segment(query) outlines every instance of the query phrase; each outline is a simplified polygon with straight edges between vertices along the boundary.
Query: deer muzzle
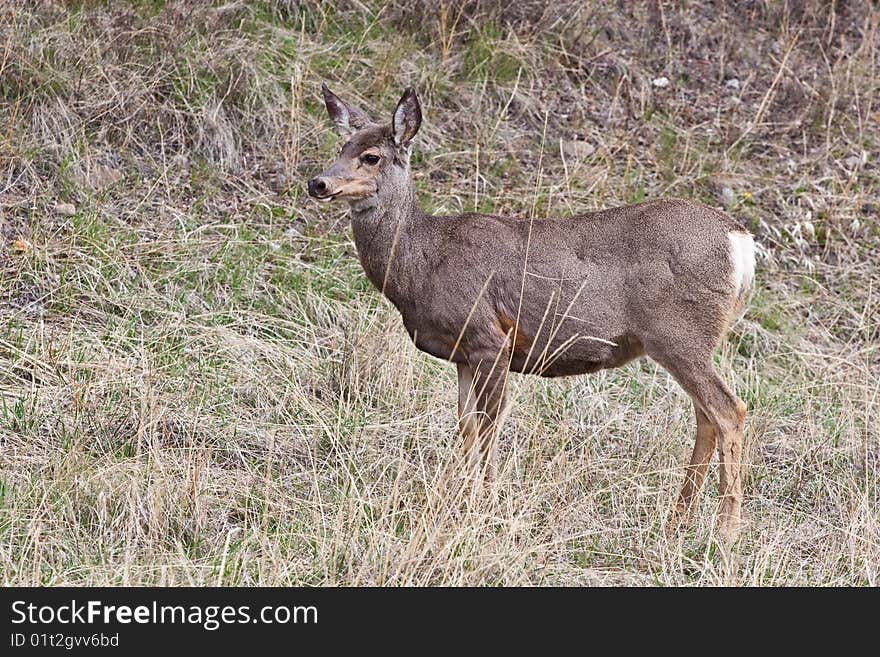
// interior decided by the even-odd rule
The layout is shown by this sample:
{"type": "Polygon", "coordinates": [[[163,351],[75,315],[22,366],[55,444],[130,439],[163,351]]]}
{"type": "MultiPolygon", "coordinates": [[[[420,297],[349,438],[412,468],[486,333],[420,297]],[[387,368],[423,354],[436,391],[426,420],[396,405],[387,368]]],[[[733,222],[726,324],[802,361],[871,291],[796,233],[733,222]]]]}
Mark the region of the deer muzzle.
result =
{"type": "Polygon", "coordinates": [[[320,200],[328,200],[330,199],[342,190],[335,190],[334,191],[332,181],[325,177],[319,176],[309,180],[307,186],[309,195],[314,198],[320,200]]]}
{"type": "Polygon", "coordinates": [[[350,200],[362,199],[376,193],[377,189],[376,183],[373,179],[342,178],[334,176],[322,175],[308,181],[307,187],[309,195],[319,201],[328,202],[334,198],[338,197],[350,200]]]}

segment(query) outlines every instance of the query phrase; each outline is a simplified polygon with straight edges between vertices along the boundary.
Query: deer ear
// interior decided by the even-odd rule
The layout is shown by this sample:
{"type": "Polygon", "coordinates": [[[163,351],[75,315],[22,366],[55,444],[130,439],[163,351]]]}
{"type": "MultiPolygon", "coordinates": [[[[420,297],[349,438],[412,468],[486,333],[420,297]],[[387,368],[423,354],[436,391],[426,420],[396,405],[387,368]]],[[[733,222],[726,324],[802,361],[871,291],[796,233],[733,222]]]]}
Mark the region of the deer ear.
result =
{"type": "Polygon", "coordinates": [[[370,121],[366,114],[359,108],[344,101],[330,91],[326,84],[322,83],[322,93],[329,116],[335,125],[338,133],[342,136],[349,136],[358,130],[368,125],[370,121]]]}
{"type": "Polygon", "coordinates": [[[422,117],[421,113],[420,102],[413,87],[409,87],[405,91],[394,112],[392,125],[395,144],[399,146],[408,146],[420,128],[422,117]]]}

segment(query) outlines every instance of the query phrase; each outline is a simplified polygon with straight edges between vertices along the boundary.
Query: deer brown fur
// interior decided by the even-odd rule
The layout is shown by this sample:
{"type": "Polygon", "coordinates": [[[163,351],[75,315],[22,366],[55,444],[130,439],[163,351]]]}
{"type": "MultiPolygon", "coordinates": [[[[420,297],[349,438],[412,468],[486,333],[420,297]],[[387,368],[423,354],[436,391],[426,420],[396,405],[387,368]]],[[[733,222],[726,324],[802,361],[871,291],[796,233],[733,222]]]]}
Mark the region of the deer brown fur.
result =
{"type": "Polygon", "coordinates": [[[429,216],[417,206],[409,166],[410,147],[422,120],[419,100],[411,88],[404,93],[389,124],[374,123],[360,110],[322,87],[329,115],[346,141],[336,162],[308,184],[310,195],[324,201],[339,197],[350,202],[354,241],[367,278],[399,309],[406,328],[418,349],[457,364],[459,388],[459,424],[469,459],[494,474],[499,419],[506,401],[505,389],[508,370],[550,377],[582,374],[619,366],[646,354],[670,372],[694,401],[697,427],[696,442],[676,510],[687,514],[703,482],[712,453],[718,449],[720,464],[721,530],[731,538],[740,524],[742,494],[741,465],[745,405],[723,383],[711,364],[714,351],[743,304],[754,273],[753,241],[747,231],[724,213],[692,201],[666,199],[561,218],[530,219],[470,213],[456,216],[429,216]]]}

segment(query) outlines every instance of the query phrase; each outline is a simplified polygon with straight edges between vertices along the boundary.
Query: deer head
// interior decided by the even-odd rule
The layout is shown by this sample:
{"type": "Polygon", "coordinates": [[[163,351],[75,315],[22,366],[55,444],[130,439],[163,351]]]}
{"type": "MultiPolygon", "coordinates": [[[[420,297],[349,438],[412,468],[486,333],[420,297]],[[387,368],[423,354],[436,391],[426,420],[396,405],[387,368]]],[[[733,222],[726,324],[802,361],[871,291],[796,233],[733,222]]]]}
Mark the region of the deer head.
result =
{"type": "Polygon", "coordinates": [[[340,136],[346,139],[337,160],[316,177],[308,181],[308,194],[317,200],[327,202],[337,198],[349,201],[353,210],[361,212],[375,208],[383,198],[395,198],[410,186],[409,159],[412,141],[421,125],[421,107],[417,96],[413,88],[407,88],[396,107],[390,123],[383,124],[372,122],[361,109],[344,101],[330,91],[326,85],[321,86],[328,113],[340,136]]]}

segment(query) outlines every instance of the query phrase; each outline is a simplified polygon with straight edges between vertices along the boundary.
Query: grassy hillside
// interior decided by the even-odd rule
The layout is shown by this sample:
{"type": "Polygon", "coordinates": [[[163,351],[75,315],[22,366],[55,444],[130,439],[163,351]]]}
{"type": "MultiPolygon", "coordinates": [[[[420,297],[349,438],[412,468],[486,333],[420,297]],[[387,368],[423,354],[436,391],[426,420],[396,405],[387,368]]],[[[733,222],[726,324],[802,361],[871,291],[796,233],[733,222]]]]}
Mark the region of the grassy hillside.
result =
{"type": "Polygon", "coordinates": [[[880,97],[880,8],[868,1],[517,2],[344,1],[12,3],[0,11],[0,551],[3,584],[507,584],[880,584],[880,97]],[[320,101],[320,80],[378,117],[389,116],[405,84],[418,87],[426,117],[412,159],[421,203],[432,212],[487,211],[544,217],[676,194],[724,207],[752,229],[762,246],[752,306],[717,355],[726,378],[748,404],[745,530],[729,562],[714,550],[717,472],[713,466],[692,527],[673,536],[664,530],[694,439],[692,403],[665,371],[646,360],[588,377],[559,380],[512,377],[513,405],[502,435],[500,480],[493,494],[477,498],[460,487],[454,368],[414,350],[394,308],[365,282],[342,207],[317,205],[304,195],[304,181],[330,161],[338,145],[320,101]]]}

